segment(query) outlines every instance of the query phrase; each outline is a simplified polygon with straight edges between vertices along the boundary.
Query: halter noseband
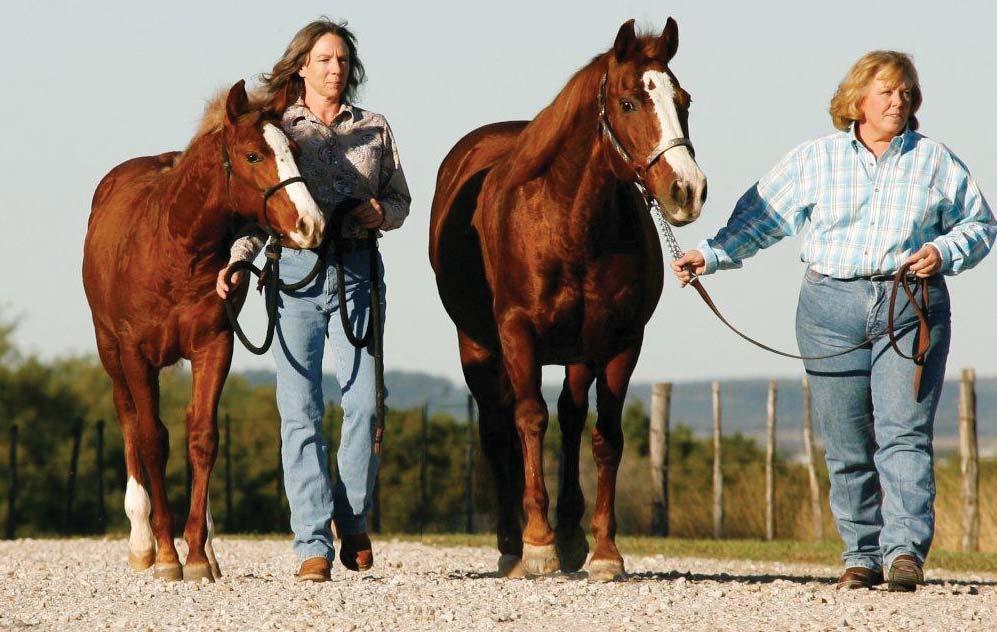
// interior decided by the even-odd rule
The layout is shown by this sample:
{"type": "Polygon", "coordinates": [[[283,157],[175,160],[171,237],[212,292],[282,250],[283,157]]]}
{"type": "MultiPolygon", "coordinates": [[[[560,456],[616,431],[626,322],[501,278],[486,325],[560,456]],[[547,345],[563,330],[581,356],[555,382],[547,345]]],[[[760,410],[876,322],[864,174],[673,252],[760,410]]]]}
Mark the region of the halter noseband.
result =
{"type": "MultiPolygon", "coordinates": [[[[281,181],[274,185],[262,191],[263,201],[262,199],[263,222],[261,229],[273,240],[279,241],[283,235],[271,227],[268,215],[268,201],[270,197],[291,184],[299,182],[305,183],[304,177],[296,176],[281,181]]],[[[226,175],[226,189],[231,200],[230,182],[233,175],[233,167],[224,140],[221,143],[221,157],[222,165],[226,175]]]]}
{"type": "Polygon", "coordinates": [[[601,79],[598,97],[599,115],[599,129],[614,149],[620,156],[635,172],[638,181],[643,181],[643,175],[665,152],[676,147],[683,146],[687,147],[691,155],[695,158],[695,151],[690,139],[686,137],[677,137],[660,143],[652,149],[644,163],[638,163],[622,145],[613,131],[606,112],[607,75],[605,73],[601,79]]]}

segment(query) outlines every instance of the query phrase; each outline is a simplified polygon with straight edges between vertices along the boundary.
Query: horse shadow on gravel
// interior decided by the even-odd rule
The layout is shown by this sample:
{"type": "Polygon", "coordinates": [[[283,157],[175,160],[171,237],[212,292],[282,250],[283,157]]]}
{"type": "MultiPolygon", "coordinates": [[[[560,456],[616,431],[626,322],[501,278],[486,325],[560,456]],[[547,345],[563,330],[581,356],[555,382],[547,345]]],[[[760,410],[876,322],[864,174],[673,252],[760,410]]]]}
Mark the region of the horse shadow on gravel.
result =
{"type": "MultiPolygon", "coordinates": [[[[748,584],[769,584],[780,581],[801,585],[816,584],[831,586],[836,584],[838,578],[830,576],[771,574],[757,574],[701,573],[670,571],[665,572],[644,571],[640,572],[627,572],[623,582],[674,582],[680,579],[690,582],[708,582],[748,584]]],[[[997,586],[997,580],[941,579],[928,579],[925,585],[932,586],[987,587],[997,586]]],[[[492,579],[500,579],[498,572],[487,572],[454,570],[448,573],[448,579],[467,579],[471,580],[492,579]]],[[[588,573],[583,571],[568,573],[556,573],[545,577],[546,579],[557,578],[572,580],[588,580],[588,573]]]]}

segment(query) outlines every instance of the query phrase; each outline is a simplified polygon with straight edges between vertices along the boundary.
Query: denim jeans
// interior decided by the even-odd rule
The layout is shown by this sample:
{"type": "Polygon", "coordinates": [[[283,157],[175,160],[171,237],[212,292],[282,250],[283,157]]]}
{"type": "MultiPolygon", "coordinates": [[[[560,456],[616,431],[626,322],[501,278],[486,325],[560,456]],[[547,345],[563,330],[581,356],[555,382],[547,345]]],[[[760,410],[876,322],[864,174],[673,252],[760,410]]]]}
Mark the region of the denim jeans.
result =
{"type": "MultiPolygon", "coordinates": [[[[845,549],[842,557],[846,567],[860,566],[876,570],[889,567],[896,556],[908,553],[923,563],[929,551],[934,531],[933,421],[943,383],[950,338],[950,303],[944,280],[939,274],[929,280],[929,319],[931,340],[923,370],[920,402],[913,397],[914,362],[895,353],[886,334],[891,280],[836,279],[808,270],[802,283],[796,323],[798,344],[803,355],[823,355],[837,352],[871,337],[875,340],[858,350],[832,359],[804,361],[812,392],[812,413],[822,427],[831,486],[830,504],[845,549]]],[[[895,327],[905,353],[911,354],[916,344],[917,320],[902,290],[898,292],[895,327]]]]}
{"type": "MultiPolygon", "coordinates": [[[[276,367],[276,400],[281,418],[282,458],[285,491],[289,502],[295,551],[299,558],[324,557],[334,559],[330,520],[334,518],[341,534],[363,532],[376,477],[378,461],[372,450],[376,419],[375,371],[373,354],[367,349],[356,349],[347,338],[340,319],[336,267],[330,263],[325,264],[315,279],[296,293],[280,293],[273,355],[276,367]],[[328,447],[322,427],[325,406],[322,388],[322,368],[326,337],[330,343],[343,396],[344,419],[338,455],[338,480],[332,483],[328,468],[328,447]]],[[[347,309],[355,335],[362,336],[368,325],[370,308],[370,251],[363,250],[343,256],[347,309]]],[[[287,282],[298,282],[312,269],[317,256],[310,251],[286,249],[281,259],[281,279],[287,282]]],[[[383,266],[379,258],[382,303],[384,295],[383,266]]]]}

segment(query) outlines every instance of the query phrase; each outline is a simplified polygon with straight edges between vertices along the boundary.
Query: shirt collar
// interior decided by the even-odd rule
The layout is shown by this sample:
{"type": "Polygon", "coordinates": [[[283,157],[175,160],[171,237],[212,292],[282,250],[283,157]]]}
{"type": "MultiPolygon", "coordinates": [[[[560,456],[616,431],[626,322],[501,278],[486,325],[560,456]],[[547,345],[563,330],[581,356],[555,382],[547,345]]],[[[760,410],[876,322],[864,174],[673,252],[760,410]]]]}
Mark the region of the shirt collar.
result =
{"type": "MultiPolygon", "coordinates": [[[[284,119],[288,121],[293,125],[305,120],[314,124],[326,126],[303,102],[303,97],[299,97],[292,105],[287,108],[284,115],[284,119]]],[[[355,122],[362,118],[362,111],[348,103],[343,103],[339,112],[328,127],[333,127],[342,122],[348,120],[355,122]]]]}
{"type": "MultiPolygon", "coordinates": [[[[896,150],[899,154],[913,147],[915,140],[915,133],[908,125],[903,129],[901,133],[893,138],[887,151],[896,150]]],[[[848,136],[854,148],[864,147],[857,136],[857,130],[858,122],[853,122],[849,129],[848,136]]]]}

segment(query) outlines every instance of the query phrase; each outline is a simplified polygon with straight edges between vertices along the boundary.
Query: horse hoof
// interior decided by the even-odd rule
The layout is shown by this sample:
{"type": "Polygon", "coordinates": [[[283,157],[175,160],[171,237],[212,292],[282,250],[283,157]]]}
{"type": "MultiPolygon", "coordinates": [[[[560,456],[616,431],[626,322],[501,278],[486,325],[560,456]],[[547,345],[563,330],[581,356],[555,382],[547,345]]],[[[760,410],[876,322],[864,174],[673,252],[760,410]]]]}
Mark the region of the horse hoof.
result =
{"type": "Polygon", "coordinates": [[[220,579],[222,577],[222,573],[219,566],[216,561],[210,563],[210,568],[212,577],[216,580],[220,579]]]}
{"type": "Polygon", "coordinates": [[[584,533],[581,529],[575,529],[570,532],[558,535],[556,543],[558,557],[560,562],[562,572],[575,572],[581,569],[584,565],[588,555],[589,547],[587,540],[584,533]]]}
{"type": "Polygon", "coordinates": [[[606,582],[618,580],[623,578],[625,574],[624,564],[622,559],[594,559],[588,563],[588,577],[590,581],[606,582]]]}
{"type": "Polygon", "coordinates": [[[128,558],[128,563],[131,568],[137,571],[143,571],[147,569],[155,563],[155,549],[151,549],[147,551],[129,551],[128,558]]]}
{"type": "Polygon", "coordinates": [[[503,578],[516,579],[525,578],[526,572],[523,566],[521,557],[513,554],[504,554],[500,556],[498,563],[498,575],[503,578]]]}
{"type": "Polygon", "coordinates": [[[525,570],[528,575],[545,575],[550,574],[559,570],[560,566],[555,545],[551,544],[547,545],[531,545],[524,542],[522,563],[525,570]]]}
{"type": "Polygon", "coordinates": [[[198,563],[190,563],[183,566],[183,581],[199,581],[204,578],[207,578],[210,582],[214,581],[211,568],[209,564],[205,562],[198,563]]]}
{"type": "Polygon", "coordinates": [[[159,579],[165,581],[181,581],[183,578],[183,571],[179,562],[175,562],[171,563],[156,563],[154,566],[154,570],[153,575],[155,579],[159,579]]]}

